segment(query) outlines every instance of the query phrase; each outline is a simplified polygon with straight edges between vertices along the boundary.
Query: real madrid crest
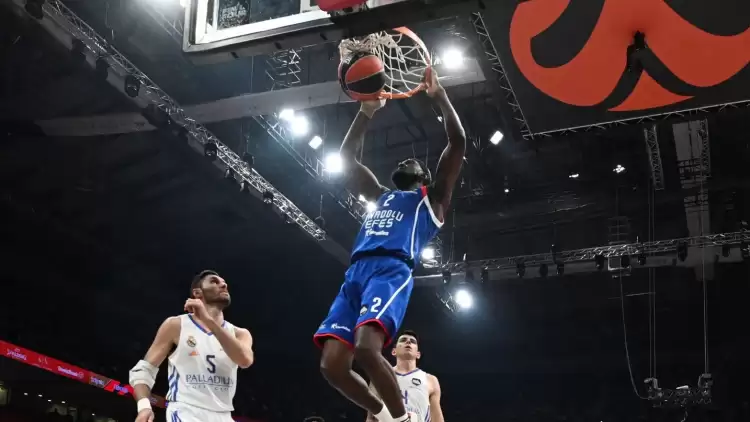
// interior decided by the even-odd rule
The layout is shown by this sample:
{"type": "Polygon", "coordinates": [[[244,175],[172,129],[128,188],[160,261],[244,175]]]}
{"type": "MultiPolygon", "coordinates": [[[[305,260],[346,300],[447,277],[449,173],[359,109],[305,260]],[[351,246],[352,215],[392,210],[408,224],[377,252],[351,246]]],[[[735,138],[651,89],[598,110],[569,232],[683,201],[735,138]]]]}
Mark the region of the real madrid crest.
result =
{"type": "Polygon", "coordinates": [[[416,386],[420,386],[422,384],[421,379],[417,378],[412,378],[412,384],[416,386]]]}
{"type": "Polygon", "coordinates": [[[187,340],[186,342],[189,347],[194,348],[197,344],[196,339],[192,336],[188,336],[187,340]]]}
{"type": "Polygon", "coordinates": [[[366,314],[368,310],[367,306],[363,306],[361,309],[360,314],[360,316],[362,316],[366,314]]]}

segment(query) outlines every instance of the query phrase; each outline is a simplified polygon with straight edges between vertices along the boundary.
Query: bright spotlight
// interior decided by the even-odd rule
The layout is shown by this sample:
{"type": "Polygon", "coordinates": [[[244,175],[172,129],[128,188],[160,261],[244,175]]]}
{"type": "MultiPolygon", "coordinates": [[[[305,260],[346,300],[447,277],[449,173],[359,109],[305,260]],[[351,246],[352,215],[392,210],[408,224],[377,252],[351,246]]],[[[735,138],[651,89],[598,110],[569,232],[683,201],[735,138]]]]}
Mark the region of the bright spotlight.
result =
{"type": "Polygon", "coordinates": [[[618,164],[613,170],[615,173],[619,174],[625,171],[626,170],[623,166],[618,164]]]}
{"type": "Polygon", "coordinates": [[[449,49],[443,52],[442,56],[441,56],[444,67],[448,69],[457,69],[463,67],[464,63],[464,57],[463,52],[457,49],[453,48],[454,49],[449,49]]]}
{"type": "Polygon", "coordinates": [[[435,258],[435,249],[432,247],[425,247],[422,252],[421,255],[422,259],[427,260],[431,260],[435,258]]]}
{"type": "Polygon", "coordinates": [[[326,170],[332,173],[340,173],[343,169],[343,161],[338,153],[330,153],[326,158],[324,163],[326,170]]]}
{"type": "Polygon", "coordinates": [[[278,117],[283,120],[287,121],[291,121],[294,119],[295,115],[295,111],[292,109],[282,109],[280,112],[278,117]]]}
{"type": "Polygon", "coordinates": [[[506,194],[510,192],[510,189],[506,188],[505,187],[504,191],[506,194]]]}
{"type": "Polygon", "coordinates": [[[366,199],[361,193],[358,198],[358,200],[362,202],[366,202],[366,199]]]}
{"type": "Polygon", "coordinates": [[[573,179],[577,179],[579,176],[579,174],[577,173],[573,173],[569,175],[569,178],[573,179]]]}
{"type": "Polygon", "coordinates": [[[308,119],[304,116],[295,116],[291,122],[291,129],[294,135],[301,136],[307,134],[309,127],[309,123],[308,119]]]}
{"type": "Polygon", "coordinates": [[[309,145],[312,149],[316,149],[318,148],[322,145],[323,141],[321,137],[316,135],[309,141],[309,145]]]}
{"type": "Polygon", "coordinates": [[[366,210],[368,213],[373,212],[377,209],[377,205],[373,202],[369,202],[369,200],[366,204],[366,210]]]}
{"type": "Polygon", "coordinates": [[[464,289],[459,289],[461,290],[457,290],[454,296],[454,300],[458,306],[462,309],[470,309],[473,305],[473,298],[471,294],[468,290],[464,289]]]}
{"type": "Polygon", "coordinates": [[[179,0],[181,6],[184,8],[188,7],[190,4],[190,0],[179,0]]]}
{"type": "Polygon", "coordinates": [[[503,133],[499,131],[497,131],[491,136],[490,141],[493,145],[497,145],[501,142],[504,137],[503,133]]]}

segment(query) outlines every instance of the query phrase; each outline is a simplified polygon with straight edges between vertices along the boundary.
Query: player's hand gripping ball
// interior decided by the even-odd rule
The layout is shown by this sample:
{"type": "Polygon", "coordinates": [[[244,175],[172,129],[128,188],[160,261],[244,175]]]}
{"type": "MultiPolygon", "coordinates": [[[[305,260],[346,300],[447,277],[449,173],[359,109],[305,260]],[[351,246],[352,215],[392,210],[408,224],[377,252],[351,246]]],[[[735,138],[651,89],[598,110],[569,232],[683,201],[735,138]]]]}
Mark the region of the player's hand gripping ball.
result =
{"type": "Polygon", "coordinates": [[[347,57],[343,58],[339,66],[339,81],[345,93],[353,99],[359,101],[376,100],[380,98],[387,82],[388,77],[386,76],[383,62],[378,56],[368,53],[360,52],[347,57]]]}

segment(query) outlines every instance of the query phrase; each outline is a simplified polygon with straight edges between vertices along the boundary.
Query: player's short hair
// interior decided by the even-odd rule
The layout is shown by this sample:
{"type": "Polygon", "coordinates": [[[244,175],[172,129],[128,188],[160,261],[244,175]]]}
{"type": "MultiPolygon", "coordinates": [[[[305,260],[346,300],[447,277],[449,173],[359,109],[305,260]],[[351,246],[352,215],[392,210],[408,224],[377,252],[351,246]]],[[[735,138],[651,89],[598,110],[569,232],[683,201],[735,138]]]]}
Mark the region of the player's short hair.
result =
{"type": "Polygon", "coordinates": [[[405,335],[413,337],[415,340],[416,338],[417,343],[419,343],[419,338],[416,332],[412,330],[406,329],[408,330],[404,330],[399,336],[400,339],[400,337],[405,335]]]}
{"type": "Polygon", "coordinates": [[[220,275],[216,271],[212,270],[204,270],[194,276],[192,280],[190,294],[189,298],[193,298],[193,289],[200,289],[202,285],[202,281],[208,276],[214,275],[216,276],[220,275]]]}

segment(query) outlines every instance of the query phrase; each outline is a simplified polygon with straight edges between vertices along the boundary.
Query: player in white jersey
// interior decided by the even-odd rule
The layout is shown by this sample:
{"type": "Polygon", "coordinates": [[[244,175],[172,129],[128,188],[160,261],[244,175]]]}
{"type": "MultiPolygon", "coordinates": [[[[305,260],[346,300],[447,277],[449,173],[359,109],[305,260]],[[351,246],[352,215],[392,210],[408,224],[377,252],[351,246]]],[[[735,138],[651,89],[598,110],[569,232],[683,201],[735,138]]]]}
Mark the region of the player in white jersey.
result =
{"type": "Polygon", "coordinates": [[[191,297],[186,302],[184,307],[187,314],[168,318],[160,327],[152,344],[145,356],[130,372],[130,383],[133,387],[138,409],[137,422],[153,422],[154,416],[150,401],[151,393],[160,365],[168,357],[169,361],[168,380],[169,384],[167,422],[232,422],[231,414],[237,379],[237,368],[247,368],[253,364],[252,338],[248,330],[236,327],[224,320],[223,311],[231,302],[226,281],[215,272],[206,270],[196,276],[191,285],[191,297]]]}
{"type": "MultiPolygon", "coordinates": [[[[396,365],[394,369],[406,410],[411,417],[411,422],[445,422],[440,402],[441,392],[439,381],[436,377],[423,371],[417,367],[417,360],[421,358],[421,354],[419,350],[418,338],[415,332],[410,330],[405,330],[399,337],[395,347],[392,351],[392,355],[396,357],[396,365]]],[[[366,422],[379,422],[372,414],[368,413],[366,422]]]]}

